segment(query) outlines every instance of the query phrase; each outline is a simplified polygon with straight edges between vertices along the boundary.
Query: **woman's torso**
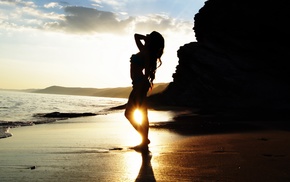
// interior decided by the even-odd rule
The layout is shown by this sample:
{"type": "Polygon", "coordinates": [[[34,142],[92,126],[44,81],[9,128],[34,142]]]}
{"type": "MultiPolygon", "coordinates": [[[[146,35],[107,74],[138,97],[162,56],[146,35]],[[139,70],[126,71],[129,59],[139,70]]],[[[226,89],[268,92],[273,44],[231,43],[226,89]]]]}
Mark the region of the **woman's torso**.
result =
{"type": "Polygon", "coordinates": [[[138,53],[139,54],[134,54],[132,55],[130,60],[131,64],[131,71],[130,69],[132,82],[134,84],[144,81],[146,78],[143,71],[144,71],[146,62],[146,60],[142,54],[138,53]]]}

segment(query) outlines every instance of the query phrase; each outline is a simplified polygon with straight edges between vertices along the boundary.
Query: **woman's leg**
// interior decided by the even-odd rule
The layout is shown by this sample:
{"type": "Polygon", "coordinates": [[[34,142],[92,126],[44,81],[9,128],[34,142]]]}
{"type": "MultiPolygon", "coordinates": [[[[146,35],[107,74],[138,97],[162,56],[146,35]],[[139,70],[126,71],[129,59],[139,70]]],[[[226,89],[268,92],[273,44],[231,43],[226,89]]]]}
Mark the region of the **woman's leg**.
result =
{"type": "Polygon", "coordinates": [[[131,124],[135,129],[141,136],[142,137],[142,141],[141,145],[147,145],[151,142],[150,141],[148,138],[149,126],[149,122],[148,115],[147,106],[143,105],[138,107],[142,113],[143,117],[141,125],[136,122],[134,116],[134,112],[136,108],[135,104],[130,101],[130,98],[129,100],[126,107],[125,114],[126,118],[128,119],[131,124]]]}
{"type": "Polygon", "coordinates": [[[142,84],[134,86],[132,92],[131,92],[127,103],[125,112],[125,116],[129,121],[131,124],[135,129],[140,134],[142,138],[142,142],[141,145],[145,145],[147,146],[150,142],[149,138],[148,140],[149,122],[148,117],[147,104],[146,100],[148,88],[146,84],[142,84]],[[135,121],[134,114],[134,113],[137,108],[142,112],[143,118],[142,122],[143,123],[139,124],[135,121]]]}
{"type": "Polygon", "coordinates": [[[142,137],[142,145],[147,145],[151,142],[150,141],[148,138],[149,129],[149,125],[148,112],[146,104],[145,106],[144,104],[141,110],[142,114],[143,114],[143,118],[141,127],[141,131],[139,131],[142,137]]]}
{"type": "MultiPolygon", "coordinates": [[[[135,106],[134,101],[132,98],[133,97],[129,97],[129,99],[126,106],[125,112],[125,116],[131,124],[135,129],[136,131],[141,132],[139,131],[140,129],[140,125],[135,121],[134,116],[134,112],[136,108],[136,104],[135,106]]],[[[130,95],[131,96],[132,92],[130,95]]]]}

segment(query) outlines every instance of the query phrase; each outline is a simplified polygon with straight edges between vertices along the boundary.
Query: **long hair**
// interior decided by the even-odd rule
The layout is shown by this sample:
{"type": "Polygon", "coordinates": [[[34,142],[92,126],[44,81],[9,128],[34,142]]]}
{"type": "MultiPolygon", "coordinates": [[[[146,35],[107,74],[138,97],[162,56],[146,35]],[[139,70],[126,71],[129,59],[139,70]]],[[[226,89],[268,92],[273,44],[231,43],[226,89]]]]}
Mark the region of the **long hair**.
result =
{"type": "Polygon", "coordinates": [[[153,81],[155,78],[156,69],[161,66],[162,63],[161,58],[164,48],[164,41],[165,43],[163,36],[159,33],[155,31],[154,31],[149,34],[150,42],[148,46],[150,59],[149,67],[147,69],[149,70],[147,70],[149,74],[149,81],[151,85],[152,88],[153,84],[153,81]],[[157,64],[158,62],[158,66],[157,64]]]}

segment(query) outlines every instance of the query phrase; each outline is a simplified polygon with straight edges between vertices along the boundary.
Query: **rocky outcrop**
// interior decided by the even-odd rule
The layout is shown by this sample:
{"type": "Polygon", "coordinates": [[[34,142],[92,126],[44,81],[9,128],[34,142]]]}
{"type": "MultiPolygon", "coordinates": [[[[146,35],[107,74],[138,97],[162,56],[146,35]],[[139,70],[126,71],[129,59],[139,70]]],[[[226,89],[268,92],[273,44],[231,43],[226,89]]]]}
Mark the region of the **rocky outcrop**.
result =
{"type": "Polygon", "coordinates": [[[98,114],[92,113],[65,113],[55,112],[50,112],[52,113],[35,114],[34,113],[34,117],[38,117],[51,118],[61,118],[65,119],[70,118],[82,117],[91,116],[95,116],[98,114]]]}
{"type": "Polygon", "coordinates": [[[263,1],[241,0],[236,1],[228,0],[208,0],[195,17],[194,29],[197,41],[189,43],[181,47],[178,51],[179,63],[173,76],[173,81],[163,93],[150,98],[153,100],[157,98],[168,105],[198,107],[199,108],[236,108],[276,110],[284,110],[290,109],[290,48],[289,44],[290,40],[290,32],[288,24],[290,15],[290,2],[283,0],[267,0],[263,1]]]}

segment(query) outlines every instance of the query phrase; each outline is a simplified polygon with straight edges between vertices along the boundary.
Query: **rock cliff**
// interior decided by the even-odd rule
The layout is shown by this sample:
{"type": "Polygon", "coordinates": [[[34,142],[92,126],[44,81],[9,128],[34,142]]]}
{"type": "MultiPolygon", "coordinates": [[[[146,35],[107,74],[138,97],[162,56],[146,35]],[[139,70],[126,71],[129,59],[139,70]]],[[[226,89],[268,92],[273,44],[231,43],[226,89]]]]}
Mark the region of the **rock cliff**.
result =
{"type": "Polygon", "coordinates": [[[157,99],[167,105],[196,107],[197,108],[223,108],[227,109],[238,108],[249,109],[284,110],[290,109],[290,73],[289,69],[290,53],[290,29],[288,24],[290,16],[290,2],[286,0],[266,0],[262,1],[242,0],[207,0],[205,4],[194,17],[194,29],[197,42],[192,42],[182,46],[178,51],[179,63],[173,76],[173,81],[164,92],[151,98],[151,100],[157,99]]]}

